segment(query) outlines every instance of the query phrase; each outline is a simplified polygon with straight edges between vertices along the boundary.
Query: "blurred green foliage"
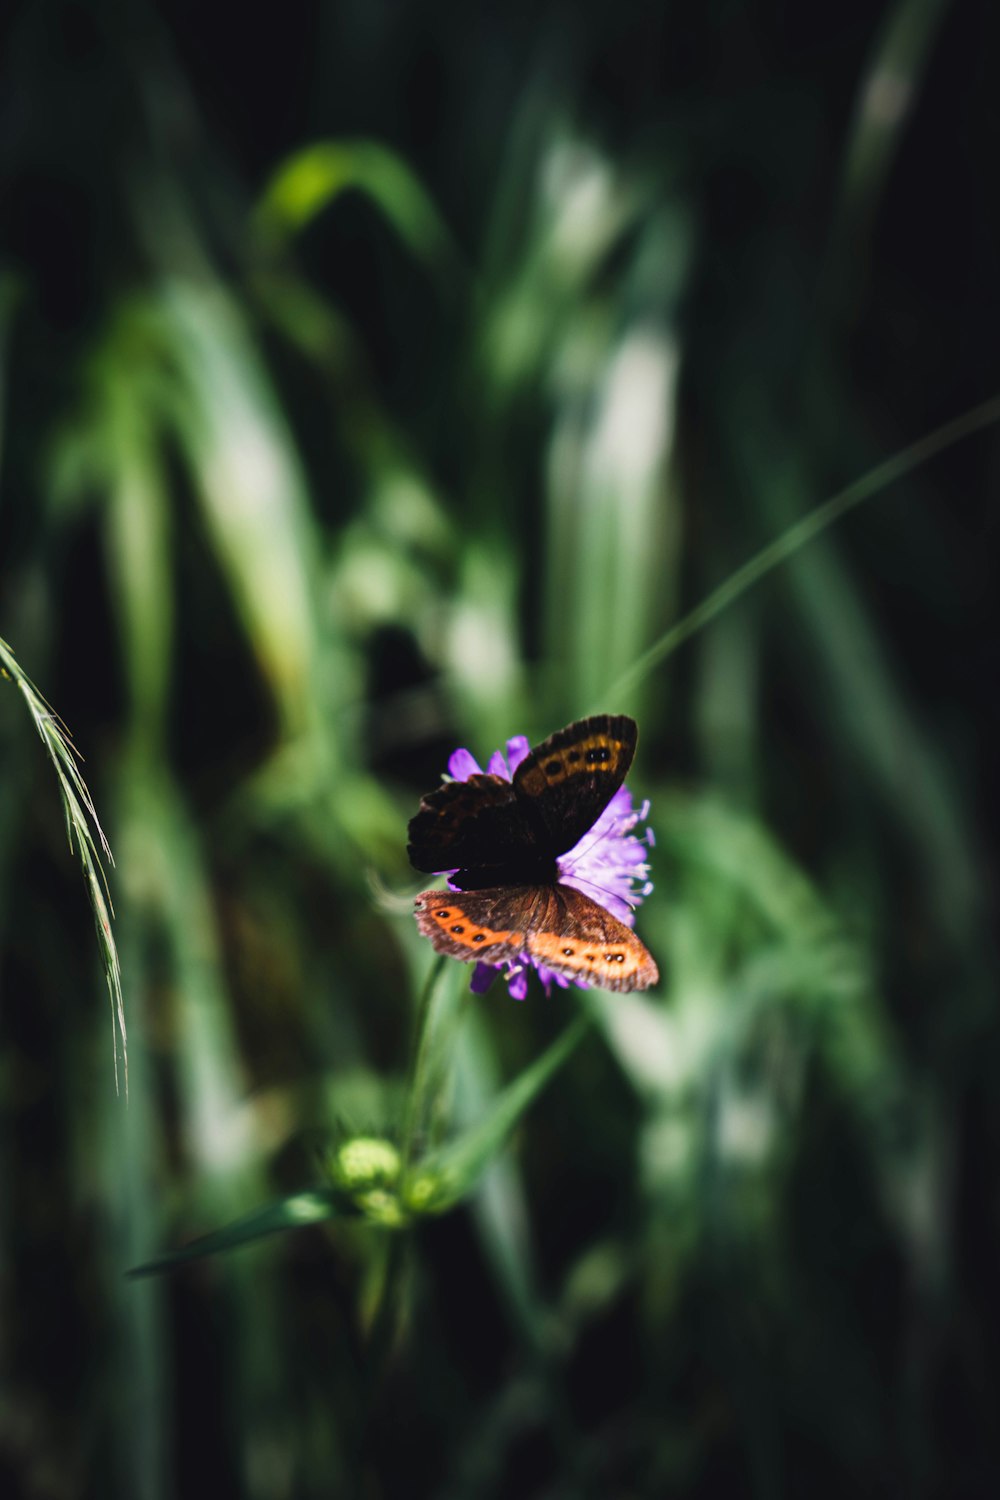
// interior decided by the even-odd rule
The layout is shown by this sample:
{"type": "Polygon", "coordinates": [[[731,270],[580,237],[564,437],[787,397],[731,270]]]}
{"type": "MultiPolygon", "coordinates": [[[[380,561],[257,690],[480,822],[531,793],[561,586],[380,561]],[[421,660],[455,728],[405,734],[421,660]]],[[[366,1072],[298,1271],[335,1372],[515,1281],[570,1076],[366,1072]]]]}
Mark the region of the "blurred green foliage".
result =
{"type": "Polygon", "coordinates": [[[914,469],[877,470],[870,502],[737,594],[740,567],[861,474],[998,392],[993,74],[1000,17],[985,5],[904,0],[837,7],[554,4],[497,12],[444,4],[295,6],[233,25],[185,5],[38,0],[6,22],[0,256],[0,633],[71,727],[118,863],[111,880],[129,1041],[129,1097],[116,1095],[101,958],[60,827],[58,793],[15,684],[0,679],[0,1492],[23,1496],[468,1497],[983,1495],[998,1484],[994,1144],[998,1119],[992,791],[996,618],[988,540],[998,439],[991,428],[914,469]],[[537,738],[593,710],[634,713],[642,732],[631,788],[652,801],[656,888],[637,924],[665,976],[655,992],[473,997],[457,964],[436,975],[411,920],[405,822],[459,743],[482,759],[518,731],[537,738]],[[410,1072],[422,993],[438,1030],[426,1072],[410,1072]],[[203,1236],[199,1252],[167,1278],[125,1275],[203,1236]],[[679,650],[645,654],[710,597],[679,650]]]}

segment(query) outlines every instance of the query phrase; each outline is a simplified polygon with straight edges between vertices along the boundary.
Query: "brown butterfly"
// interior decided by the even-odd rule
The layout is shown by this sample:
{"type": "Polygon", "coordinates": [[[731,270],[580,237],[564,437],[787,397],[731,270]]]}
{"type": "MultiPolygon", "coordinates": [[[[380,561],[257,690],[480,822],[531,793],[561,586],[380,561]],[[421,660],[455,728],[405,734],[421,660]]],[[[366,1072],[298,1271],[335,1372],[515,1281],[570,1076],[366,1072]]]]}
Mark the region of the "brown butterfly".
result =
{"type": "Polygon", "coordinates": [[[630,717],[599,715],[571,724],[530,750],[509,781],[496,774],[474,774],[464,781],[448,781],[425,796],[409,826],[408,854],[414,867],[425,872],[456,871],[449,878],[460,889],[422,892],[414,902],[418,927],[438,952],[463,960],[498,965],[527,955],[559,974],[619,992],[647,988],[659,980],[656,962],[630,928],[593,900],[559,880],[558,857],[576,846],[621,786],[633,759],[638,728],[630,717]]]}

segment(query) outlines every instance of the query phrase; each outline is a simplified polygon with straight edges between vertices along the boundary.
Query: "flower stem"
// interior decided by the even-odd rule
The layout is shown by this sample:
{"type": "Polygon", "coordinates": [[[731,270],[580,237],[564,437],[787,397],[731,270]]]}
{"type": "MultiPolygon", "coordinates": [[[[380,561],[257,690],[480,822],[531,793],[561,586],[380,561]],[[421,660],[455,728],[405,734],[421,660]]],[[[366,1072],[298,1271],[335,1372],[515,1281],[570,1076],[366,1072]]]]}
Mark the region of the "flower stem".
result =
{"type": "Polygon", "coordinates": [[[427,1139],[440,1104],[448,1051],[445,1044],[451,1029],[449,1023],[454,1013],[454,987],[442,981],[446,966],[446,956],[440,955],[431,967],[419,1001],[401,1145],[404,1171],[412,1165],[419,1144],[427,1139]]]}
{"type": "Polygon", "coordinates": [[[381,1275],[377,1303],[367,1340],[365,1378],[367,1410],[370,1416],[384,1379],[403,1324],[406,1298],[405,1293],[411,1250],[411,1235],[404,1230],[383,1235],[381,1275]]]}
{"type": "MultiPolygon", "coordinates": [[[[445,1048],[441,1045],[448,1032],[447,1022],[453,987],[442,982],[447,960],[442,954],[431,966],[419,1000],[414,1036],[401,1145],[404,1173],[412,1164],[419,1144],[428,1136],[433,1116],[440,1101],[445,1048]]],[[[411,1236],[407,1227],[386,1234],[377,1305],[368,1339],[366,1381],[369,1414],[384,1379],[405,1313],[405,1286],[411,1251],[411,1236]]]]}

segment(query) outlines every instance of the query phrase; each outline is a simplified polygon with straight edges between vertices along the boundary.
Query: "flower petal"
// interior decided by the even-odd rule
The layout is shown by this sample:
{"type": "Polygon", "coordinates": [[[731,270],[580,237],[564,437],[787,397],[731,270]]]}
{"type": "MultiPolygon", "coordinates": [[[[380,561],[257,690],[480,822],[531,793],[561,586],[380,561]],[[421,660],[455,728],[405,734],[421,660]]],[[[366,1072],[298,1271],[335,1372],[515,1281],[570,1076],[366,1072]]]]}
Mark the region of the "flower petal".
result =
{"type": "Polygon", "coordinates": [[[469,750],[461,748],[455,750],[449,758],[448,769],[450,776],[455,780],[463,781],[468,780],[470,776],[480,773],[480,766],[469,750]]]}
{"type": "Polygon", "coordinates": [[[572,887],[609,912],[627,926],[634,927],[635,915],[631,902],[607,885],[601,885],[578,875],[560,871],[560,884],[572,887]]]}
{"type": "Polygon", "coordinates": [[[635,834],[634,829],[648,814],[649,802],[634,810],[630,793],[623,785],[615,794],[594,824],[573,849],[558,859],[560,881],[581,891],[631,927],[634,923],[634,908],[650,891],[646,838],[635,834]]]}
{"type": "Polygon", "coordinates": [[[527,966],[522,966],[510,972],[507,977],[510,995],[512,999],[521,1001],[526,1000],[528,984],[528,971],[527,966]]]}
{"type": "Polygon", "coordinates": [[[529,753],[530,747],[527,737],[523,735],[513,737],[507,741],[507,759],[509,764],[511,777],[529,753]]]}
{"type": "Polygon", "coordinates": [[[496,967],[482,962],[476,962],[470,984],[470,990],[477,994],[485,994],[492,986],[499,972],[496,967]]]}

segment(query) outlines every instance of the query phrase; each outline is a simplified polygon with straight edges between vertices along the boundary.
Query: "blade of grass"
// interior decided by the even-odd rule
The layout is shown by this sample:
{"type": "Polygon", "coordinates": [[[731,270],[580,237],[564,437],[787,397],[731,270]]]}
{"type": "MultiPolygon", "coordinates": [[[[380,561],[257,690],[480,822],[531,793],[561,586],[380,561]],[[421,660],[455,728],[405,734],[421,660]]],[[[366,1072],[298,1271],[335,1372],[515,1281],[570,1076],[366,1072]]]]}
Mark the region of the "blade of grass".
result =
{"type": "Polygon", "coordinates": [[[450,294],[466,278],[461,257],[447,226],[424,187],[400,157],[375,141],[319,141],[293,154],[274,173],[258,206],[257,229],[265,245],[282,246],[346,191],[353,189],[363,193],[379,208],[417,259],[439,271],[442,288],[450,294]]]}
{"type": "Polygon", "coordinates": [[[995,396],[941,426],[888,459],[784,531],[741,566],[647,650],[597,699],[587,712],[595,712],[628,694],[656,667],[757,583],[857,506],[956,444],[1000,420],[1000,396],[995,396]]]}
{"type": "Polygon", "coordinates": [[[424,1157],[412,1173],[404,1189],[414,1208],[422,1212],[441,1212],[453,1206],[473,1188],[488,1164],[498,1153],[507,1137],[525,1111],[570,1055],[592,1026],[591,1017],[583,1015],[567,1027],[553,1043],[496,1098],[485,1117],[448,1144],[424,1157]]]}
{"type": "Polygon", "coordinates": [[[277,1232],[322,1222],[342,1214],[341,1197],[328,1190],[313,1190],[292,1195],[274,1202],[239,1219],[220,1229],[202,1236],[178,1250],[164,1254],[129,1270],[128,1276],[134,1279],[163,1273],[191,1260],[224,1252],[277,1232]]]}
{"type": "MultiPolygon", "coordinates": [[[[128,1090],[128,1066],[126,1030],[119,958],[111,926],[112,907],[102,857],[113,865],[114,860],[91,797],[78,765],[79,753],[73,745],[69,731],[50,707],[18,663],[10,646],[0,637],[0,670],[14,682],[20,692],[55,770],[64,813],[70,850],[77,848],[92,907],[113,1013],[121,1038],[126,1098],[128,1090]]],[[[113,1048],[116,1089],[118,1084],[117,1044],[113,1048]]]]}

